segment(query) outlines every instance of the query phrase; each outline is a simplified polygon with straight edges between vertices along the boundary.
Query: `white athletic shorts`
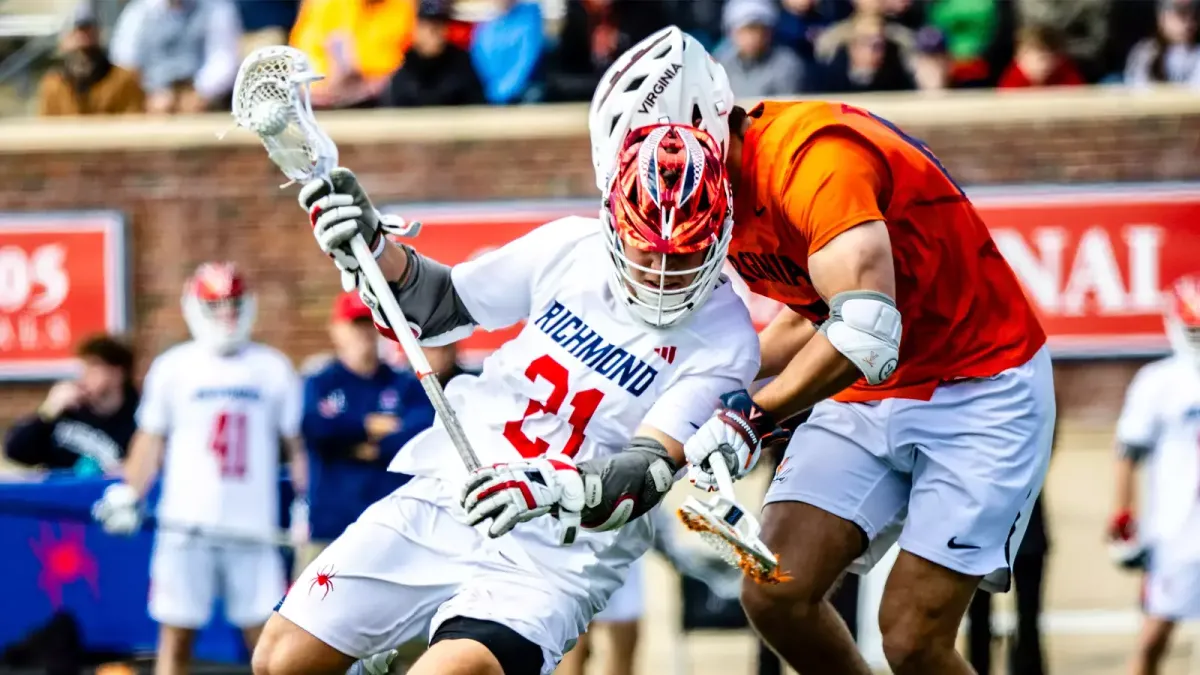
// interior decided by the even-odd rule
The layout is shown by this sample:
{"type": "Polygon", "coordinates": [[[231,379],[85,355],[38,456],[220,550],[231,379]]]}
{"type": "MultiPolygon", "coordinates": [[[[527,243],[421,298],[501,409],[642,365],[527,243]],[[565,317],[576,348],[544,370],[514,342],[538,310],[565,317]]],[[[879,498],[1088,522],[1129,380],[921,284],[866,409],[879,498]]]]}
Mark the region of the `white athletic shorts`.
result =
{"type": "Polygon", "coordinates": [[[630,567],[625,583],[612,594],[606,607],[594,617],[593,623],[620,623],[637,621],[641,618],[644,610],[644,577],[645,557],[634,562],[630,567]]]}
{"type": "Polygon", "coordinates": [[[227,621],[240,628],[250,628],[263,625],[270,616],[278,598],[288,586],[281,553],[274,546],[240,543],[216,543],[193,535],[163,531],[156,535],[151,561],[149,604],[149,615],[160,624],[177,628],[198,629],[208,624],[215,600],[219,597],[223,600],[227,621]]]}
{"type": "Polygon", "coordinates": [[[930,401],[895,399],[863,403],[821,402],[794,434],[764,502],[804,502],[858,524],[871,544],[849,570],[861,574],[869,571],[897,540],[901,549],[963,574],[985,576],[980,588],[1000,593],[1009,589],[1011,561],[1020,544],[1049,463],[1056,414],[1051,360],[1045,347],[1026,363],[992,377],[951,382],[938,387],[930,401]]]}
{"type": "Polygon", "coordinates": [[[1144,583],[1143,610],[1145,614],[1156,618],[1175,621],[1200,619],[1200,561],[1190,561],[1186,560],[1163,562],[1158,562],[1156,556],[1152,556],[1150,567],[1145,576],[1144,583]]]}
{"type": "Polygon", "coordinates": [[[621,586],[630,564],[648,550],[654,534],[650,518],[638,518],[616,532],[582,534],[571,547],[558,545],[558,522],[546,517],[522,524],[497,540],[463,523],[457,485],[420,476],[373,505],[301,573],[279,607],[279,614],[338,651],[359,659],[400,646],[425,632],[430,638],[444,621],[457,617],[491,621],[504,625],[542,648],[545,660],[542,672],[549,675],[610,596],[621,586]]]}

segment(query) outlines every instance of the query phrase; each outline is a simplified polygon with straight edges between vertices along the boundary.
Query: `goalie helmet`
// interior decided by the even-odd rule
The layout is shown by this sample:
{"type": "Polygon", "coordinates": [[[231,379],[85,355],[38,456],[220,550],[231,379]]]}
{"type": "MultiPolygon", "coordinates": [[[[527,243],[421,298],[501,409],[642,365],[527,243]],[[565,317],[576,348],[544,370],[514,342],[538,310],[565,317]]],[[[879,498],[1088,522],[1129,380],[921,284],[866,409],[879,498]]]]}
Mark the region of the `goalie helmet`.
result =
{"type": "Polygon", "coordinates": [[[184,317],[193,338],[221,354],[232,354],[248,340],[255,318],[256,305],[254,296],[249,291],[244,279],[233,263],[223,262],[202,263],[185,285],[182,302],[184,317]]]}
{"type": "Polygon", "coordinates": [[[603,75],[592,99],[589,112],[589,127],[597,188],[604,191],[610,175],[616,168],[617,153],[631,130],[643,126],[664,123],[684,124],[701,129],[711,136],[719,149],[719,157],[723,160],[728,148],[728,116],[734,104],[734,95],[724,68],[713,59],[699,42],[674,25],[653,34],[624,52],[603,75]]]}
{"type": "Polygon", "coordinates": [[[1176,354],[1187,357],[1200,366],[1200,274],[1192,274],[1180,278],[1172,286],[1168,293],[1167,304],[1165,315],[1166,331],[1172,347],[1176,354]]]}
{"type": "Polygon", "coordinates": [[[702,131],[682,125],[654,125],[634,130],[619,151],[618,168],[606,189],[601,215],[614,272],[610,280],[614,296],[623,301],[635,317],[652,326],[665,327],[678,323],[706,300],[719,279],[732,231],[732,199],[723,161],[715,141],[702,131]],[[704,252],[703,261],[689,269],[669,269],[667,256],[688,254],[704,252]],[[643,261],[657,259],[656,269],[631,259],[632,248],[642,253],[636,257],[643,261]]]}

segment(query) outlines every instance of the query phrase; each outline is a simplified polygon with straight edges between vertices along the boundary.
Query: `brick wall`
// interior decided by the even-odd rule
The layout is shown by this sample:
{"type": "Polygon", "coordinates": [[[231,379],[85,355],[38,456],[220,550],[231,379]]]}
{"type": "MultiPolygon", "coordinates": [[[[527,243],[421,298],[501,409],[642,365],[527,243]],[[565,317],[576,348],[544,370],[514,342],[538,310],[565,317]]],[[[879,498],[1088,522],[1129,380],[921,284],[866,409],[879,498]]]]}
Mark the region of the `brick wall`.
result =
{"type": "MultiPolygon", "coordinates": [[[[145,366],[155,353],[186,335],[177,307],[182,280],[200,261],[216,258],[234,259],[247,269],[260,299],[258,337],[281,348],[297,360],[326,346],[324,322],[337,277],[314,245],[294,200],[297,189],[279,190],[280,175],[257,145],[246,142],[197,141],[198,131],[181,120],[178,143],[171,142],[171,123],[125,123],[87,132],[71,127],[9,129],[0,139],[0,202],[7,211],[115,208],[126,213],[132,226],[134,334],[145,366]],[[91,138],[86,147],[65,137],[91,138]]],[[[927,103],[929,114],[908,108],[896,118],[912,134],[924,139],[962,183],[970,185],[1200,179],[1200,106],[1145,105],[1131,114],[1123,103],[1057,103],[1031,98],[1001,115],[991,113],[1002,106],[972,103],[960,114],[948,115],[953,105],[927,103]]],[[[378,201],[450,201],[525,198],[586,197],[594,192],[581,109],[562,110],[572,120],[551,130],[544,121],[528,121],[521,110],[487,111],[478,125],[506,126],[508,135],[481,132],[467,112],[455,111],[464,133],[422,133],[411,113],[333,119],[344,165],[354,168],[378,201]],[[370,124],[380,133],[362,132],[370,124]]],[[[1133,366],[1111,363],[1060,368],[1064,413],[1084,415],[1111,414],[1133,366]]],[[[0,426],[33,407],[46,388],[42,385],[0,385],[0,426]]],[[[205,124],[206,134],[227,124],[225,119],[205,124]]]]}

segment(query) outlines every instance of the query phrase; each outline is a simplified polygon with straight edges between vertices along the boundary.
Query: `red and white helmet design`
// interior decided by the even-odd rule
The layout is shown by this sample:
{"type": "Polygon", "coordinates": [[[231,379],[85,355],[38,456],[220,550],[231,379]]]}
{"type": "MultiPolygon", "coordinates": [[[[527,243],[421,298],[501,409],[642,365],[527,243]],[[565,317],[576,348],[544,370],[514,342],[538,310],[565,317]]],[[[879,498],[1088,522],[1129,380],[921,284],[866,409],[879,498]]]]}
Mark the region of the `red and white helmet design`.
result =
{"type": "Polygon", "coordinates": [[[254,295],[249,291],[245,280],[234,264],[227,262],[207,262],[200,265],[185,285],[182,303],[185,320],[194,339],[211,347],[219,353],[229,353],[235,351],[248,340],[255,319],[256,307],[254,295]]]}
{"type": "Polygon", "coordinates": [[[632,314],[649,325],[663,327],[677,323],[706,300],[719,279],[732,231],[732,198],[720,148],[707,133],[685,125],[665,124],[640,127],[629,134],[618,155],[619,167],[610,180],[601,213],[614,270],[611,283],[615,297],[624,299],[632,314]],[[707,252],[699,266],[689,269],[664,271],[667,267],[666,256],[702,252],[707,252]],[[626,253],[629,247],[664,256],[657,271],[635,263],[626,253]],[[653,287],[639,281],[633,271],[650,272],[659,279],[653,287]]]}
{"type": "Polygon", "coordinates": [[[1169,288],[1165,316],[1167,334],[1173,349],[1177,354],[1188,356],[1200,365],[1200,274],[1191,274],[1180,278],[1169,288]]]}

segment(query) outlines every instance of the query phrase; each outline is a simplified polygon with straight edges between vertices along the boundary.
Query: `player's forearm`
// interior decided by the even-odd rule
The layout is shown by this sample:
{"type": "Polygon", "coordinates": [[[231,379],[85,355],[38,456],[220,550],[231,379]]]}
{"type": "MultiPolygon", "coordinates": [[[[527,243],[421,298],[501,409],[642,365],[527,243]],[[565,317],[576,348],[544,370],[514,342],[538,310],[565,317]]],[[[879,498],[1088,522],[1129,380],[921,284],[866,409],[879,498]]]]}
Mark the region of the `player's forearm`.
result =
{"type": "Polygon", "coordinates": [[[124,482],[129,485],[135,490],[139,497],[144,498],[153,482],[161,464],[164,447],[164,440],[162,436],[141,431],[138,431],[133,438],[128,456],[124,465],[124,482]]]}
{"type": "Polygon", "coordinates": [[[379,257],[377,261],[384,278],[390,282],[399,283],[405,277],[408,267],[408,255],[402,247],[393,245],[389,243],[379,257]]]}
{"type": "Polygon", "coordinates": [[[756,379],[765,379],[779,375],[816,333],[816,328],[811,322],[790,309],[785,307],[759,335],[761,358],[761,364],[756,379]]]}
{"type": "Polygon", "coordinates": [[[305,453],[302,441],[298,438],[291,438],[284,441],[289,457],[289,475],[294,492],[297,497],[307,496],[309,474],[307,453],[305,453]]]}
{"type": "Polygon", "coordinates": [[[834,395],[854,383],[863,375],[852,362],[835,348],[824,335],[814,335],[774,380],[768,383],[753,396],[755,403],[778,421],[809,409],[821,401],[834,395]]]}
{"type": "Polygon", "coordinates": [[[1117,461],[1115,472],[1114,512],[1132,512],[1135,499],[1136,462],[1133,458],[1122,456],[1117,461]]]}

